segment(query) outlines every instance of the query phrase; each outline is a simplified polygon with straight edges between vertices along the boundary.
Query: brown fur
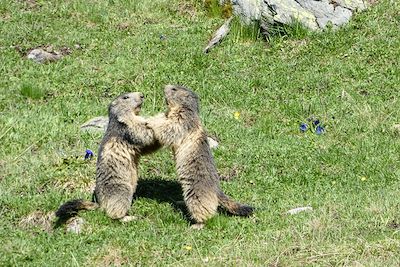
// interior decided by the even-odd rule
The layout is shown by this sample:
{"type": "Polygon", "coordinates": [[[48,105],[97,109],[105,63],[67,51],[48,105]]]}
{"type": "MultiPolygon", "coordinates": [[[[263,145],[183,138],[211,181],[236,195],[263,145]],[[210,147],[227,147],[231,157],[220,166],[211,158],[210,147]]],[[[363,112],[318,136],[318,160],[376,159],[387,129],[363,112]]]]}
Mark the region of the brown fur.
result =
{"type": "MultiPolygon", "coordinates": [[[[98,156],[96,172],[96,185],[94,194],[99,207],[106,212],[108,216],[114,219],[121,219],[129,217],[127,213],[131,205],[132,199],[137,187],[138,173],[138,163],[141,155],[152,152],[158,148],[159,144],[154,138],[153,131],[147,125],[146,120],[138,115],[143,101],[143,94],[136,92],[134,93],[126,93],[116,98],[109,106],[109,124],[100,146],[98,156]]],[[[72,200],[61,206],[56,213],[57,216],[64,219],[77,214],[79,210],[95,209],[98,206],[88,201],[78,200],[72,200]]]]}
{"type": "Polygon", "coordinates": [[[196,224],[201,225],[216,213],[219,205],[221,205],[234,215],[247,216],[253,212],[253,208],[249,206],[238,203],[232,200],[221,191],[219,184],[219,180],[213,157],[208,142],[206,133],[201,124],[199,113],[199,101],[197,95],[193,92],[181,86],[171,85],[167,85],[164,91],[168,108],[167,112],[148,119],[149,126],[154,130],[154,134],[161,144],[171,147],[174,153],[176,164],[176,168],[183,191],[184,200],[191,215],[196,224]]]}

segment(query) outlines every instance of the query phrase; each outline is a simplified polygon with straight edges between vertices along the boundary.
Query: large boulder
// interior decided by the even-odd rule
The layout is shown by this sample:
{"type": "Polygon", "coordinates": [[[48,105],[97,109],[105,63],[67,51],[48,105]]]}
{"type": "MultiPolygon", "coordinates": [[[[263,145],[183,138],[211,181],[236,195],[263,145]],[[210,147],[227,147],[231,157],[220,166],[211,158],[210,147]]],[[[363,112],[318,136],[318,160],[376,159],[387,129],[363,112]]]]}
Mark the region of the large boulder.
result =
{"type": "Polygon", "coordinates": [[[257,21],[261,19],[262,0],[231,0],[231,2],[234,14],[238,16],[247,24],[251,23],[253,21],[257,21]]]}
{"type": "Polygon", "coordinates": [[[267,0],[263,2],[262,11],[261,26],[264,30],[268,31],[271,26],[278,23],[281,24],[290,24],[295,20],[301,23],[308,28],[312,30],[318,30],[318,25],[316,21],[316,17],[308,10],[304,8],[297,2],[293,0],[267,0]]]}
{"type": "Polygon", "coordinates": [[[259,22],[264,31],[268,32],[271,27],[275,24],[290,24],[294,22],[299,22],[311,30],[319,30],[324,29],[329,25],[336,28],[348,22],[352,16],[354,12],[367,8],[367,3],[363,0],[231,0],[232,7],[235,15],[239,16],[244,23],[259,22]]]}

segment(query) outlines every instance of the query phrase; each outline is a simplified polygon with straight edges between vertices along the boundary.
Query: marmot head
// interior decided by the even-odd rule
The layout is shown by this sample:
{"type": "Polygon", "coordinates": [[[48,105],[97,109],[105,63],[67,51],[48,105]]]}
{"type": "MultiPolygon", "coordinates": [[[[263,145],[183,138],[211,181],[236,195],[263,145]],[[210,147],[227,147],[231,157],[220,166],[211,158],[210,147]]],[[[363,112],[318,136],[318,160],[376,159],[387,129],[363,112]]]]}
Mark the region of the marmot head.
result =
{"type": "Polygon", "coordinates": [[[177,109],[182,108],[186,110],[192,111],[196,113],[199,113],[199,99],[196,93],[182,86],[176,85],[166,85],[164,91],[167,104],[170,109],[179,108],[177,109]]]}
{"type": "Polygon", "coordinates": [[[131,93],[126,93],[119,96],[115,99],[113,100],[109,106],[109,116],[111,117],[115,117],[119,118],[128,115],[138,115],[141,109],[141,106],[143,102],[144,98],[144,97],[143,93],[139,92],[133,92],[131,93]]]}

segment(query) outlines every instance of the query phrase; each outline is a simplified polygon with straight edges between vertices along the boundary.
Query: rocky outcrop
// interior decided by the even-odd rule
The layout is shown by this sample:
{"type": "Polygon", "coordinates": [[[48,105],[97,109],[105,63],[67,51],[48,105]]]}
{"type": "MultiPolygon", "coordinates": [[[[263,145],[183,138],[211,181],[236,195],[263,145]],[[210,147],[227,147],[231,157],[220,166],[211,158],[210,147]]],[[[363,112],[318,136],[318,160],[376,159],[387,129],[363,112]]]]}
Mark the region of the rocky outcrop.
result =
{"type": "Polygon", "coordinates": [[[363,0],[231,0],[232,7],[235,15],[241,17],[242,21],[246,23],[254,22],[259,22],[264,31],[268,31],[274,24],[290,24],[294,22],[299,22],[311,30],[317,30],[324,29],[330,24],[334,29],[348,22],[352,16],[354,12],[367,8],[367,3],[363,0]]]}
{"type": "Polygon", "coordinates": [[[231,0],[231,2],[234,14],[241,17],[244,22],[248,24],[249,23],[253,21],[257,21],[260,20],[261,16],[262,6],[263,0],[231,0]]]}

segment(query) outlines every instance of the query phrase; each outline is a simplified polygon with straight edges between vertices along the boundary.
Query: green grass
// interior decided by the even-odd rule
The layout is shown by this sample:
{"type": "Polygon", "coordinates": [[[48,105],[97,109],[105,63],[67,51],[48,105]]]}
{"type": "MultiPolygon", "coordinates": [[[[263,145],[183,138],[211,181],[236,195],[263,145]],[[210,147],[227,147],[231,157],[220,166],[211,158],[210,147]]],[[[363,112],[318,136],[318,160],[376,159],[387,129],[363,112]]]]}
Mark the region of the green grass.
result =
{"type": "Polygon", "coordinates": [[[29,98],[35,99],[39,99],[43,98],[45,94],[41,88],[36,88],[29,84],[22,84],[21,87],[21,95],[22,95],[29,98]]]}
{"type": "Polygon", "coordinates": [[[400,138],[390,130],[394,124],[400,123],[399,93],[400,83],[400,5],[394,1],[383,0],[365,12],[356,15],[351,22],[340,30],[306,34],[301,30],[288,30],[289,35],[273,37],[268,44],[260,38],[238,38],[234,31],[216,48],[205,56],[203,49],[213,31],[223,23],[223,19],[210,16],[201,2],[192,0],[114,1],[37,1],[35,6],[26,1],[6,1],[0,3],[0,241],[0,261],[3,266],[94,266],[123,264],[145,266],[311,266],[345,265],[350,266],[398,266],[400,262],[400,138]],[[80,235],[65,233],[62,227],[47,232],[38,227],[24,227],[19,221],[36,211],[50,212],[66,201],[77,197],[90,199],[95,172],[95,161],[83,161],[85,149],[97,150],[102,134],[81,132],[78,127],[89,118],[106,114],[109,101],[124,91],[143,91],[146,97],[143,115],[151,115],[165,109],[161,87],[168,83],[179,83],[193,88],[201,98],[201,116],[208,131],[220,140],[220,147],[213,153],[221,174],[237,173],[231,181],[222,183],[223,190],[235,199],[254,205],[258,210],[252,218],[239,218],[221,214],[210,220],[203,231],[192,231],[183,213],[172,205],[171,199],[180,199],[173,159],[168,149],[142,159],[140,167],[142,180],[139,194],[130,211],[141,219],[128,224],[114,222],[99,211],[81,213],[86,223],[80,235]],[[73,52],[58,62],[40,65],[21,57],[19,52],[51,44],[56,50],[66,46],[73,52]],[[325,124],[326,134],[316,136],[313,132],[299,133],[299,124],[312,116],[319,118],[325,124]],[[311,204],[315,211],[291,216],[284,215],[288,209],[311,204]],[[240,112],[239,121],[234,118],[234,112],[240,112]]]}

